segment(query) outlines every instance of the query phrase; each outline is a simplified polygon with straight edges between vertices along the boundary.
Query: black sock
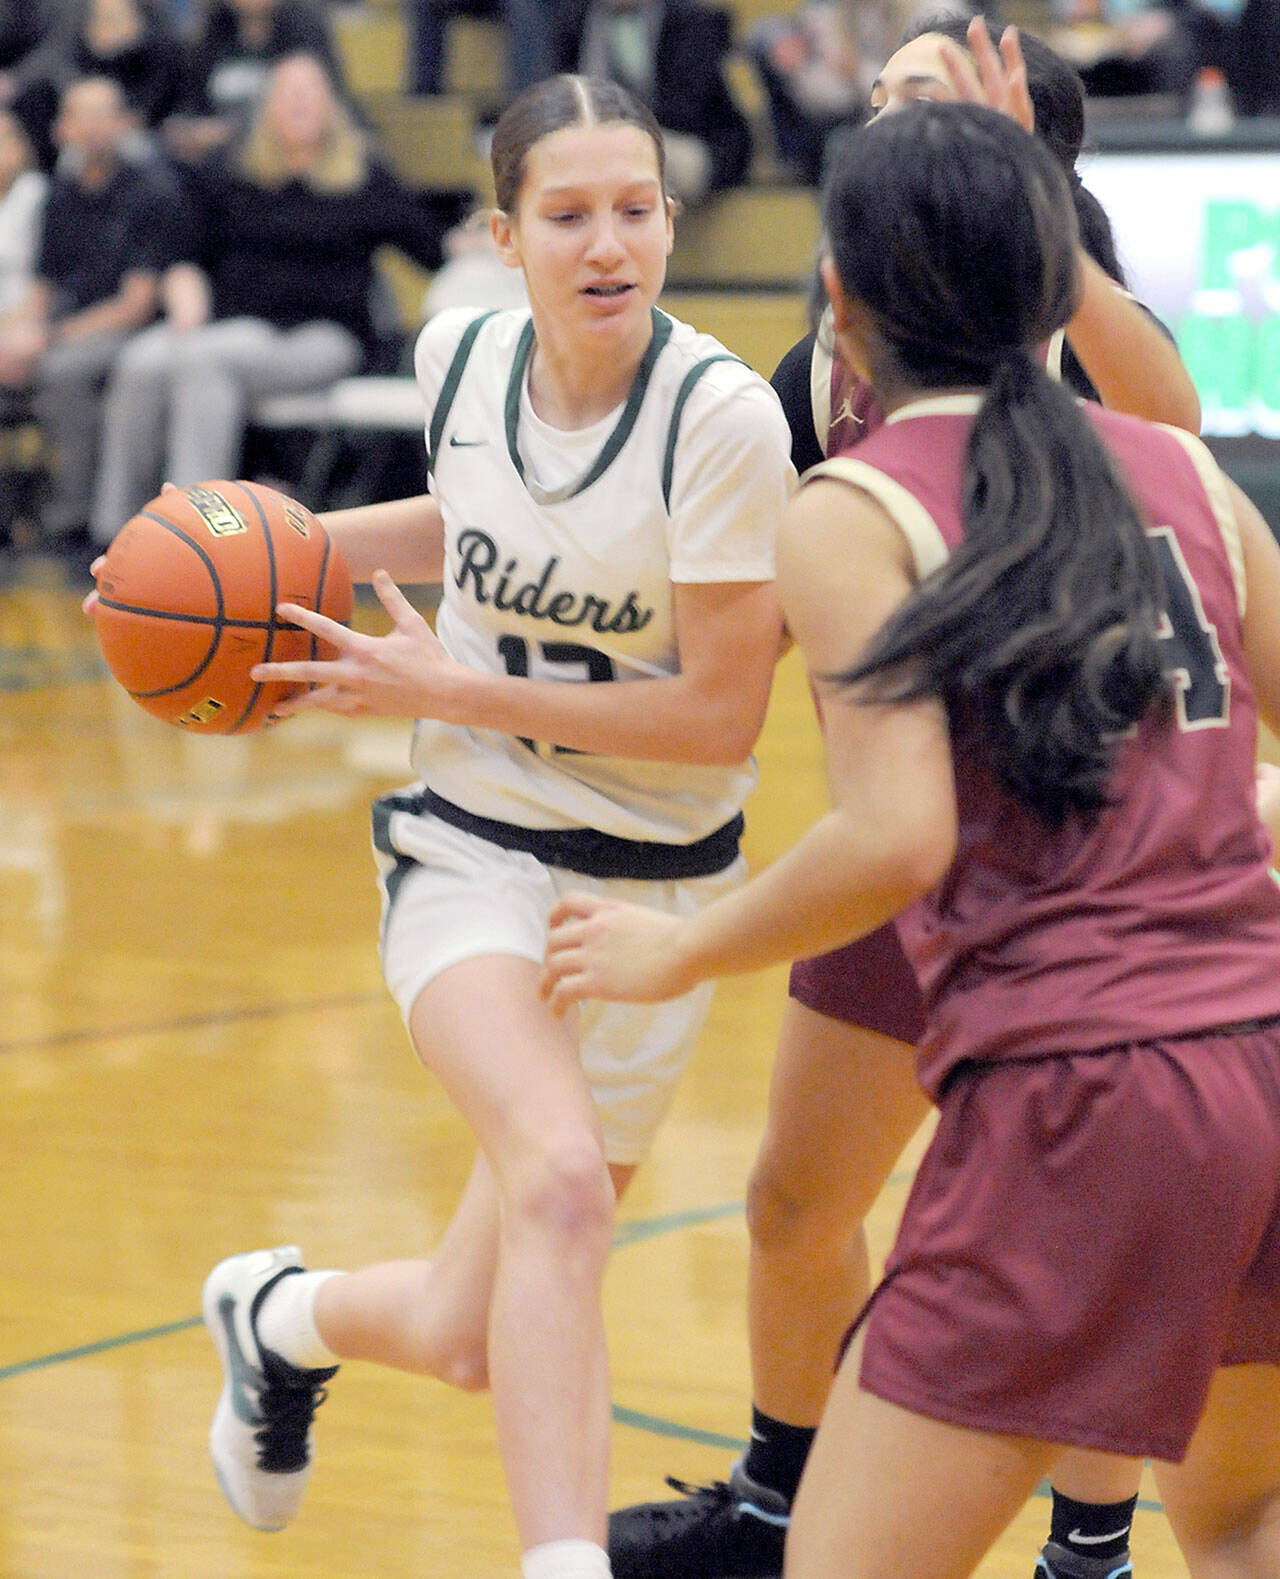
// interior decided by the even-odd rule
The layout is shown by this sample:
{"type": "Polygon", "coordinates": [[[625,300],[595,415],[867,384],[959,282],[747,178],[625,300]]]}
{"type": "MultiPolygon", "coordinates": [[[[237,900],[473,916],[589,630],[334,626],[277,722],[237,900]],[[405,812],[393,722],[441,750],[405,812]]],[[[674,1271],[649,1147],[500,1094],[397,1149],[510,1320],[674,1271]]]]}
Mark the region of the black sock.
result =
{"type": "Polygon", "coordinates": [[[1123,1556],[1128,1550],[1130,1530],[1137,1502],[1137,1495],[1120,1502],[1104,1504],[1077,1502],[1054,1489],[1050,1539],[1069,1550],[1086,1556],[1109,1559],[1123,1556]]]}
{"type": "Polygon", "coordinates": [[[794,1498],[817,1428],[788,1425],[765,1414],[753,1406],[750,1445],[744,1461],[744,1470],[751,1479],[784,1497],[789,1504],[794,1498]]]}

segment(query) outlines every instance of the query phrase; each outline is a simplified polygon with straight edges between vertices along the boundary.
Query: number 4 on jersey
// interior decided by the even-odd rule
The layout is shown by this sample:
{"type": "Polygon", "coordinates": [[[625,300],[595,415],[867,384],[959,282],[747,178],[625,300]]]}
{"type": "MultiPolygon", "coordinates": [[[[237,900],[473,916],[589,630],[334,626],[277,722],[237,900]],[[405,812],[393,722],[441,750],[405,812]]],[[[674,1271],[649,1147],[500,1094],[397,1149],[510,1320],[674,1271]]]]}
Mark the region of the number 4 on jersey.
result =
{"type": "Polygon", "coordinates": [[[1173,679],[1179,726],[1184,730],[1227,726],[1230,702],[1230,673],[1223,659],[1216,628],[1205,616],[1200,594],[1173,531],[1165,526],[1147,532],[1162,570],[1166,602],[1157,633],[1164,649],[1164,667],[1173,679]]]}

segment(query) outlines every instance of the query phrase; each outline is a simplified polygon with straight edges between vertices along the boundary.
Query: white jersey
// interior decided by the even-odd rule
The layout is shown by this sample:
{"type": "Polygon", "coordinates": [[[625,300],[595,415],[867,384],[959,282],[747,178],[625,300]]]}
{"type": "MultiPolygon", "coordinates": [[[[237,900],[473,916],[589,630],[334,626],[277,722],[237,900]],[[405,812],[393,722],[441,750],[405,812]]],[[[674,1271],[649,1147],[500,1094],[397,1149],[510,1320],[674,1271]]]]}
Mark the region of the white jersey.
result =
{"type": "MultiPolygon", "coordinates": [[[[588,430],[549,429],[533,411],[526,384],[534,334],[530,313],[520,308],[483,315],[457,308],[431,319],[418,340],[414,362],[427,413],[432,492],[443,512],[446,556],[437,632],[449,655],[476,670],[574,682],[641,682],[679,672],[672,583],[772,581],[776,530],[794,482],[788,426],[771,386],[711,338],[654,310],[654,338],[624,405],[588,430]]],[[[754,763],[722,767],[601,756],[485,730],[418,720],[412,762],[428,791],[473,816],[528,829],[590,829],[616,838],[684,846],[706,838],[735,817],[755,781],[754,763]]]]}

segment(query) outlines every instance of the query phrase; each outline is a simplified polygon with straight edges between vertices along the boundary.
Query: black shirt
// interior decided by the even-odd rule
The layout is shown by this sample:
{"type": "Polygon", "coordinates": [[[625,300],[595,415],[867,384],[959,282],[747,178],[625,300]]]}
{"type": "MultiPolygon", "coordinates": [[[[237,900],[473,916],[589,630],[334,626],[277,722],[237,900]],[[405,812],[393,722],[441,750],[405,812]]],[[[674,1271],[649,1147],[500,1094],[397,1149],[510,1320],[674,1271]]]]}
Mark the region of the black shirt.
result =
{"type": "Polygon", "coordinates": [[[61,318],[117,295],[126,275],[133,271],[160,272],[177,258],[177,193],[166,177],[150,167],[122,164],[101,190],[88,190],[72,177],[56,176],[49,191],[36,273],[54,288],[53,318],[61,318]]]}
{"type": "Polygon", "coordinates": [[[185,255],[203,268],[211,283],[214,317],[253,316],[284,329],[323,319],[347,327],[369,349],[375,341],[370,309],[377,248],[390,244],[430,269],[440,267],[443,233],[461,218],[468,199],[463,194],[417,193],[406,189],[384,165],[370,161],[365,182],[350,192],[324,192],[294,178],[278,188],[266,189],[239,172],[229,158],[221,157],[187,174],[193,215],[190,243],[185,255]]]}

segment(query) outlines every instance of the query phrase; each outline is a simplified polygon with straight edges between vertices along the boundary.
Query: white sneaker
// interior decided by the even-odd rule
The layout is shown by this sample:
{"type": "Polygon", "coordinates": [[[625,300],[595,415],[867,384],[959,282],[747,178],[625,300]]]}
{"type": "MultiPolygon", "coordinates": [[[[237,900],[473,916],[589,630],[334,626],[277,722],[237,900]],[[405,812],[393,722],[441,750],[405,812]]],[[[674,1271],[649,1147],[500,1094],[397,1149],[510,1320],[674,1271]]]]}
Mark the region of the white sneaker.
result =
{"type": "Polygon", "coordinates": [[[315,1411],[326,1396],[324,1384],[335,1374],[337,1367],[309,1370],[292,1366],[259,1344],[253,1321],[267,1293],[283,1277],[303,1271],[298,1247],[288,1246],[231,1256],[213,1268],[203,1289],[203,1317],[223,1366],[224,1383],[210,1430],[210,1449],[219,1485],[233,1509],[249,1525],[268,1532],[284,1528],[298,1511],[310,1472],[311,1427],[315,1411]]]}

